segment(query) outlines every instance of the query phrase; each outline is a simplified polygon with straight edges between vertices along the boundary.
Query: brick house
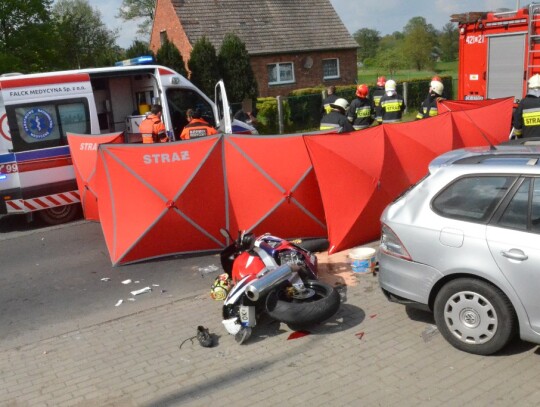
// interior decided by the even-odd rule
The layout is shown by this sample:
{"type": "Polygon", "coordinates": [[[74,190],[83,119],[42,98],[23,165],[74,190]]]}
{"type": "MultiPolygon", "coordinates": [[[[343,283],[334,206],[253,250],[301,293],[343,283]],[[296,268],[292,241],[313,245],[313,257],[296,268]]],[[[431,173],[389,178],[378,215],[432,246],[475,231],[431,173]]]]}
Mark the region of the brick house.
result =
{"type": "Polygon", "coordinates": [[[166,35],[177,46],[185,60],[189,59],[193,44],[202,36],[206,36],[218,52],[224,35],[228,32],[233,32],[245,43],[258,84],[259,96],[268,96],[287,95],[291,90],[320,85],[341,85],[354,84],[357,77],[356,53],[358,45],[347,30],[329,0],[158,0],[151,34],[150,47],[156,53],[166,35]]]}

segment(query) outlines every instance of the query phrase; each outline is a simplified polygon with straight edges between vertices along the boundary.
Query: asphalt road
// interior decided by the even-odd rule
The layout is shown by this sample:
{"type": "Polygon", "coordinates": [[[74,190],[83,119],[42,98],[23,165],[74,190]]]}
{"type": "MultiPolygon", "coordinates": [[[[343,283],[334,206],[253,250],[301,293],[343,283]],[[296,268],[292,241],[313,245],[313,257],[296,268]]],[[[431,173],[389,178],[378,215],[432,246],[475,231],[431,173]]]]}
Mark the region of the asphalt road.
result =
{"type": "Polygon", "coordinates": [[[220,267],[218,254],[199,256],[180,256],[124,266],[112,267],[100,224],[81,220],[60,226],[48,227],[38,222],[28,224],[24,217],[5,217],[0,220],[0,345],[4,348],[19,346],[86,327],[137,313],[145,309],[190,297],[196,291],[210,286],[219,271],[209,272],[200,269],[213,265],[220,267]],[[153,291],[134,296],[130,292],[150,286],[153,291]],[[127,279],[133,280],[130,284],[122,284],[127,279]],[[120,299],[122,304],[116,306],[120,299]]]}

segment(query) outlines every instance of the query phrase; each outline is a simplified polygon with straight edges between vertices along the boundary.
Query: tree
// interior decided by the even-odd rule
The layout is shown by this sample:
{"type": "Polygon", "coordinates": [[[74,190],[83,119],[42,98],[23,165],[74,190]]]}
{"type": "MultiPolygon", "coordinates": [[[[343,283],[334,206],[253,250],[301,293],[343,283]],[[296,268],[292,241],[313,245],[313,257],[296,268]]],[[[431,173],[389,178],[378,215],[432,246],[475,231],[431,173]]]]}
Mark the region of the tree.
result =
{"type": "Polygon", "coordinates": [[[17,45],[11,41],[14,35],[30,26],[47,22],[52,0],[2,0],[0,3],[0,51],[10,50],[17,45]]]}
{"type": "Polygon", "coordinates": [[[427,23],[424,17],[412,17],[404,28],[404,37],[403,50],[405,55],[411,66],[418,70],[422,70],[426,68],[433,68],[435,62],[433,53],[436,42],[436,31],[432,25],[427,23]]]}
{"type": "Polygon", "coordinates": [[[176,46],[165,36],[165,38],[161,46],[156,53],[156,57],[157,63],[168,67],[176,71],[182,75],[187,77],[187,72],[183,58],[180,52],[176,46]]]}
{"type": "Polygon", "coordinates": [[[190,71],[190,79],[192,83],[203,91],[208,96],[213,95],[215,84],[220,78],[218,59],[215,48],[207,38],[203,36],[193,46],[188,63],[188,67],[190,71]]]}
{"type": "Polygon", "coordinates": [[[87,0],[58,0],[53,7],[52,17],[56,25],[58,36],[58,49],[62,56],[65,68],[78,68],[109,65],[120,58],[120,49],[115,45],[117,32],[108,30],[102,21],[100,11],[91,7],[87,0]]]}
{"type": "Polygon", "coordinates": [[[227,33],[223,40],[218,57],[220,71],[225,84],[230,101],[235,102],[240,102],[247,98],[252,99],[256,98],[258,93],[257,83],[250,63],[250,59],[245,45],[238,36],[232,33],[227,33]]]}
{"type": "Polygon", "coordinates": [[[457,60],[458,56],[458,51],[459,35],[458,28],[454,24],[449,22],[444,26],[442,31],[439,36],[439,45],[441,53],[441,59],[446,62],[451,61],[457,60]]]}
{"type": "Polygon", "coordinates": [[[129,48],[125,52],[125,56],[127,59],[134,58],[141,56],[151,56],[155,57],[153,51],[149,48],[149,44],[143,41],[135,40],[129,48]]]}
{"type": "Polygon", "coordinates": [[[15,33],[12,37],[13,47],[5,53],[10,56],[3,61],[7,64],[4,66],[0,67],[0,73],[11,72],[31,73],[36,72],[50,71],[58,68],[61,59],[57,45],[57,36],[54,27],[51,23],[41,23],[28,26],[15,33]]]}
{"type": "Polygon", "coordinates": [[[57,62],[57,56],[54,51],[55,42],[54,37],[55,31],[52,27],[49,16],[52,0],[1,0],[0,5],[0,73],[17,72],[26,73],[50,69],[57,62]]]}
{"type": "Polygon", "coordinates": [[[366,28],[362,28],[354,33],[353,36],[356,41],[359,44],[358,59],[363,62],[366,58],[375,58],[381,37],[380,34],[377,30],[366,28]]]}
{"type": "Polygon", "coordinates": [[[117,17],[121,18],[125,21],[138,19],[142,19],[141,23],[138,26],[138,33],[145,35],[149,35],[153,22],[157,1],[158,0],[123,0],[118,13],[117,17]]]}

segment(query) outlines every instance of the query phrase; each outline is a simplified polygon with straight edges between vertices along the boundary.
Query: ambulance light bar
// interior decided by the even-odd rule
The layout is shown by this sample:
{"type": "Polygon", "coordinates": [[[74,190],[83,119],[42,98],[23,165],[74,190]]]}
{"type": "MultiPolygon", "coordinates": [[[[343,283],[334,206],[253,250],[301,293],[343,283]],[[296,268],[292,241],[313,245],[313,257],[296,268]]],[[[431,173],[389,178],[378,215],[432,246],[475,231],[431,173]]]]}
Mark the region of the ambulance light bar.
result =
{"type": "Polygon", "coordinates": [[[151,56],[141,56],[139,57],[125,60],[116,62],[114,66],[128,66],[139,65],[150,64],[154,62],[154,58],[151,56]]]}

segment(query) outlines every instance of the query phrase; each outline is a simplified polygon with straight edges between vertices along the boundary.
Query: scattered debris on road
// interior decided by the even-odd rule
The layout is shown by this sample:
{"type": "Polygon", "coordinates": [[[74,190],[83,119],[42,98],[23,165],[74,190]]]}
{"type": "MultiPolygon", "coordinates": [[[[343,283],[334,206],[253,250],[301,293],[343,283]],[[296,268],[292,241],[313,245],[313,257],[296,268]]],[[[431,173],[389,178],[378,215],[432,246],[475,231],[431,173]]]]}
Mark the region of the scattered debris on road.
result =
{"type": "Polygon", "coordinates": [[[219,270],[219,267],[213,264],[205,267],[199,267],[199,269],[198,269],[201,274],[202,275],[209,274],[215,272],[219,270]]]}
{"type": "Polygon", "coordinates": [[[426,343],[432,340],[434,336],[435,336],[439,333],[438,329],[436,325],[428,325],[424,330],[421,335],[422,338],[426,343]]]}
{"type": "Polygon", "coordinates": [[[312,332],[300,330],[302,331],[297,331],[293,332],[288,336],[287,340],[297,339],[311,334],[311,333],[312,332]]]}
{"type": "Polygon", "coordinates": [[[101,281],[107,282],[111,280],[109,277],[103,277],[105,278],[101,278],[101,281]]]}
{"type": "Polygon", "coordinates": [[[126,285],[131,283],[133,281],[130,279],[125,279],[127,280],[123,280],[122,283],[122,284],[126,285]]]}
{"type": "Polygon", "coordinates": [[[139,290],[131,291],[132,296],[133,295],[137,295],[149,292],[153,291],[152,290],[150,287],[146,287],[139,290]]]}
{"type": "Polygon", "coordinates": [[[115,307],[116,307],[120,306],[123,302],[123,301],[121,298],[120,301],[119,299],[115,305],[115,307]]]}

